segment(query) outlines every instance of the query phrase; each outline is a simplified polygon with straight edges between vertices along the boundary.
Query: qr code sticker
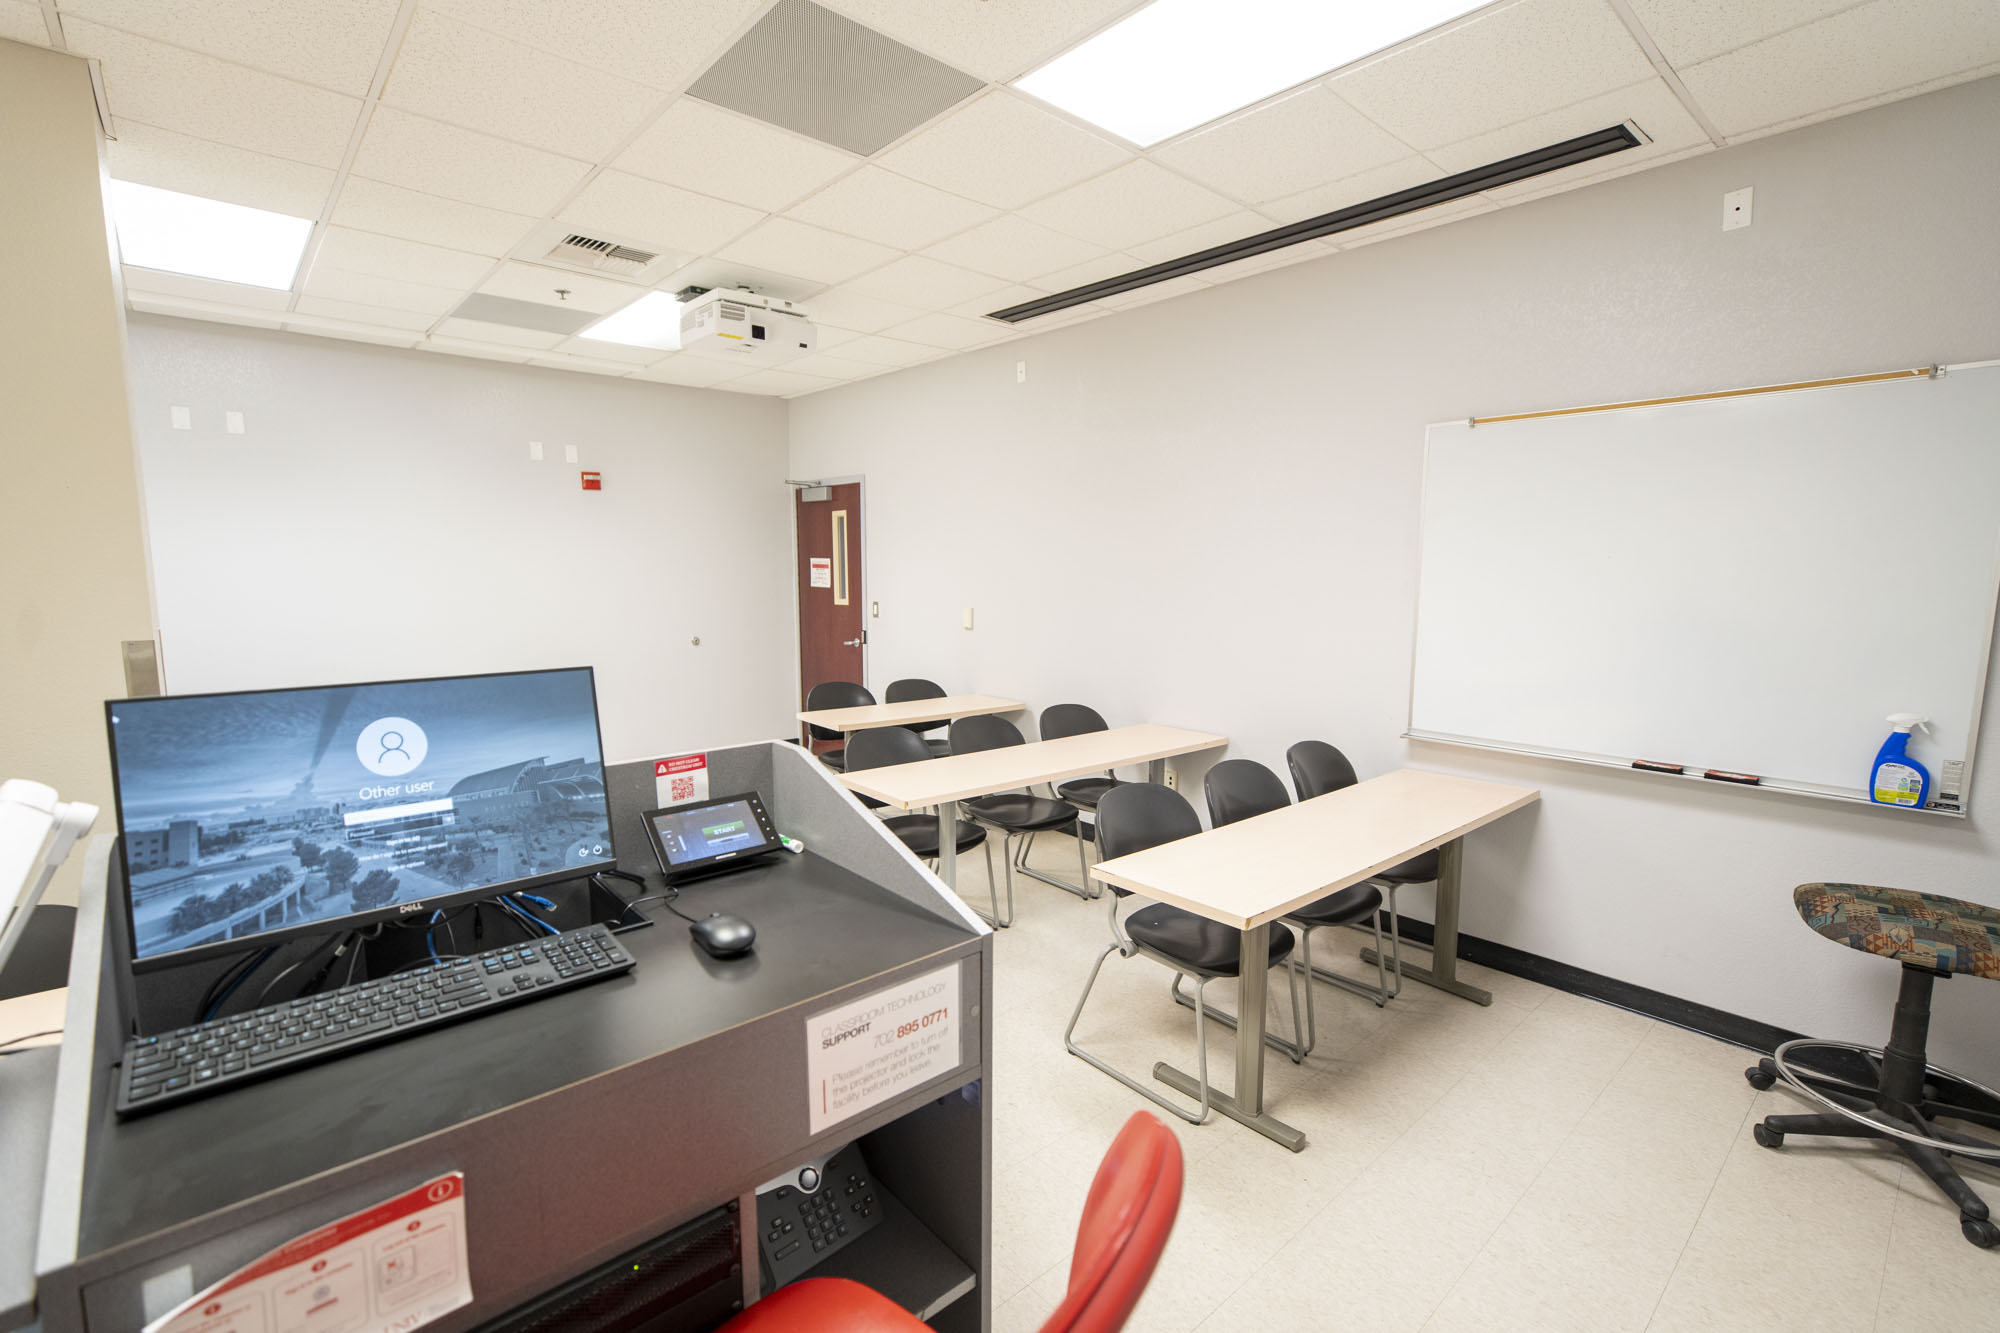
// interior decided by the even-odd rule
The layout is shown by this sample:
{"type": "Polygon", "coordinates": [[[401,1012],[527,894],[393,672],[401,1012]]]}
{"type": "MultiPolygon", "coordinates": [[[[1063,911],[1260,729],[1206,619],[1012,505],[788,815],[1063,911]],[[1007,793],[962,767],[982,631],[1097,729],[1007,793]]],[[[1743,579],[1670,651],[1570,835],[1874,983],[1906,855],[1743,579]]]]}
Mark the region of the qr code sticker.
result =
{"type": "Polygon", "coordinates": [[[680,776],[671,779],[670,792],[670,797],[674,802],[692,800],[695,795],[695,785],[692,777],[680,776]]]}

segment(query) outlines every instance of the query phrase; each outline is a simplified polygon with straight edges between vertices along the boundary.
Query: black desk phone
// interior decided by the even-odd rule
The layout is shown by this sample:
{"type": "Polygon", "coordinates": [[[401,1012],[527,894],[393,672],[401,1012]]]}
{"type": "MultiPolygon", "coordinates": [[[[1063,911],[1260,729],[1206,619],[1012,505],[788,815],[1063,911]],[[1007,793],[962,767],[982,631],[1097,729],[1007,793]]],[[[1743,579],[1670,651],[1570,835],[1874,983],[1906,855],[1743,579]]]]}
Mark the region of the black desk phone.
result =
{"type": "Polygon", "coordinates": [[[882,1222],[886,1193],[876,1184],[857,1144],[850,1144],[763,1186],[758,1193],[758,1231],[764,1274],[774,1288],[792,1281],[882,1222]]]}

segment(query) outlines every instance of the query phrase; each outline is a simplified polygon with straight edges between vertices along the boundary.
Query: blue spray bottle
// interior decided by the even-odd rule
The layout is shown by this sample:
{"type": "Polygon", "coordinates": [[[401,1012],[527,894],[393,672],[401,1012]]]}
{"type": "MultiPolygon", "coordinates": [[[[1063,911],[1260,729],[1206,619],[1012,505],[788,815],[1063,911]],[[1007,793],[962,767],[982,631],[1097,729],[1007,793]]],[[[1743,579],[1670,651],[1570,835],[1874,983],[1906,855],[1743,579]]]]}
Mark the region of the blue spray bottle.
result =
{"type": "Polygon", "coordinates": [[[1908,807],[1922,808],[1927,798],[1932,778],[1927,769],[1906,753],[1913,728],[1927,727],[1928,719],[1921,715],[1899,713],[1887,717],[1894,729],[1878,751],[1872,772],[1870,786],[1871,799],[1877,803],[1908,807]]]}

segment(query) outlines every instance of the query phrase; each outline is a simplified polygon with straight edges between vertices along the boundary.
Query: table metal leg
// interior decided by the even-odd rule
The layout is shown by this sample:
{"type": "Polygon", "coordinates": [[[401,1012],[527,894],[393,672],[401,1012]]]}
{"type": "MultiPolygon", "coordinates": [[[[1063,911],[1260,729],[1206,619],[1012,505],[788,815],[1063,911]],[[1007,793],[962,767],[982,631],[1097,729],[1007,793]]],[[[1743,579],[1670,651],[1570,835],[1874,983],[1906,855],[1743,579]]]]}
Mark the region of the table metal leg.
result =
{"type": "MultiPolygon", "coordinates": [[[[1429,969],[1404,960],[1400,970],[1404,977],[1448,992],[1481,1005],[1491,1005],[1493,998],[1490,992],[1457,979],[1456,968],[1458,949],[1463,841],[1461,837],[1439,846],[1439,877],[1437,891],[1432,965],[1429,969]]],[[[1363,961],[1376,965],[1380,959],[1375,949],[1365,948],[1359,953],[1363,961]]]]}
{"type": "Polygon", "coordinates": [[[937,863],[938,877],[949,887],[956,891],[956,825],[958,821],[958,802],[949,801],[941,804],[937,809],[939,844],[937,863]]]}
{"type": "Polygon", "coordinates": [[[1154,785],[1165,785],[1166,775],[1166,760],[1162,758],[1149,761],[1148,766],[1147,781],[1154,785]]]}
{"type": "MultiPolygon", "coordinates": [[[[1266,923],[1242,931],[1237,1034],[1236,1073],[1233,1096],[1211,1089],[1210,1104],[1216,1111],[1251,1128],[1292,1151],[1301,1151],[1305,1144],[1305,1134],[1265,1113],[1263,1106],[1263,1071],[1269,972],[1264,963],[1268,956],[1271,925],[1266,923]]],[[[1199,1082],[1163,1061],[1154,1067],[1154,1077],[1190,1097],[1200,1097],[1199,1082]]]]}

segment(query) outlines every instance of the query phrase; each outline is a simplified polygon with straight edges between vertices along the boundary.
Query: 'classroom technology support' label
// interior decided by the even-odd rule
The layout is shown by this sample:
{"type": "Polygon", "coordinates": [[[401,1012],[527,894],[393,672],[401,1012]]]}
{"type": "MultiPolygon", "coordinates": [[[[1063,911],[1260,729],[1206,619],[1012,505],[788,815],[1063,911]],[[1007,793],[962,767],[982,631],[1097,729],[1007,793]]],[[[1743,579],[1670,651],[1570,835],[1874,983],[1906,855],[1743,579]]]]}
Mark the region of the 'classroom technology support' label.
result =
{"type": "Polygon", "coordinates": [[[953,964],[805,1019],[810,1133],[816,1134],[957,1067],[960,1062],[960,964],[953,964]]]}

